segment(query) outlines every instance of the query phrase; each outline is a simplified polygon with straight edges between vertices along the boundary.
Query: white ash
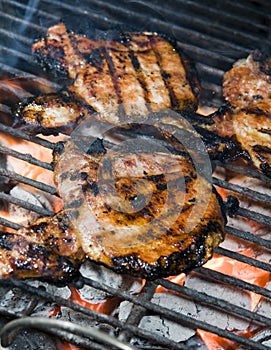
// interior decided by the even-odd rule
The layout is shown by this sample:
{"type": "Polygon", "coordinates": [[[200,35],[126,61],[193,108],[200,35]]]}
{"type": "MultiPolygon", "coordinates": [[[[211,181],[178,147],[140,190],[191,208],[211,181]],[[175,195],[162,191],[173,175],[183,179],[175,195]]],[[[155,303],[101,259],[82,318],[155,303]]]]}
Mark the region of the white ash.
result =
{"type": "MultiPolygon", "coordinates": [[[[249,295],[245,292],[231,286],[214,282],[208,281],[204,279],[191,274],[186,277],[185,281],[185,285],[187,288],[196,290],[197,292],[201,292],[214,297],[221,299],[230,303],[246,309],[247,310],[251,310],[251,304],[249,295]]],[[[242,330],[247,328],[249,324],[248,320],[240,318],[237,316],[228,314],[225,310],[220,310],[215,308],[211,306],[201,305],[200,303],[196,303],[197,309],[197,315],[200,320],[223,329],[226,329],[230,331],[235,330],[242,330]]]]}
{"type": "MultiPolygon", "coordinates": [[[[192,337],[196,332],[195,330],[187,327],[179,323],[174,322],[163,317],[159,315],[146,315],[140,320],[139,327],[165,337],[173,341],[178,342],[185,341],[192,337]]],[[[176,295],[168,293],[156,293],[151,301],[156,304],[182,314],[191,316],[197,319],[197,312],[196,305],[192,302],[186,299],[180,297],[176,295]]],[[[123,301],[120,306],[119,311],[119,319],[124,322],[129,315],[133,304],[127,301],[123,301]]]]}
{"type": "MultiPolygon", "coordinates": [[[[229,331],[240,330],[246,329],[250,325],[250,320],[244,319],[235,315],[228,314],[225,310],[219,310],[212,306],[203,305],[199,302],[195,302],[184,297],[170,293],[165,293],[156,293],[151,301],[156,304],[182,314],[229,331]]],[[[189,288],[221,299],[228,302],[244,308],[250,311],[251,305],[248,294],[232,287],[213,282],[206,281],[191,274],[185,278],[185,286],[189,288]]],[[[146,314],[139,323],[140,327],[176,342],[181,342],[186,341],[195,335],[195,330],[185,326],[185,324],[173,322],[159,315],[146,314]]],[[[120,304],[119,313],[119,319],[125,322],[131,310],[132,303],[125,301],[120,304]]]]}
{"type": "MultiPolygon", "coordinates": [[[[11,189],[10,195],[16,198],[24,201],[35,206],[47,209],[53,211],[52,204],[52,200],[51,195],[47,194],[40,190],[31,188],[31,187],[20,184],[11,189]]],[[[21,218],[20,224],[25,225],[29,224],[29,222],[36,220],[41,215],[39,214],[12,203],[9,203],[8,213],[13,217],[21,218]]]]}
{"type": "MultiPolygon", "coordinates": [[[[80,271],[82,275],[95,281],[100,282],[111,287],[116,289],[120,291],[127,291],[131,293],[137,293],[140,289],[142,284],[141,279],[134,278],[130,276],[122,274],[118,274],[111,270],[105,267],[96,264],[90,261],[87,261],[81,266],[80,271]]],[[[80,291],[81,296],[85,299],[93,303],[104,301],[109,295],[108,293],[98,290],[89,286],[85,285],[80,291]]]]}
{"type": "MultiPolygon", "coordinates": [[[[271,302],[271,300],[264,297],[260,300],[260,301],[255,311],[255,312],[259,314],[267,317],[270,318],[271,302]]],[[[264,287],[268,290],[271,291],[271,282],[268,282],[266,286],[264,287]]]]}

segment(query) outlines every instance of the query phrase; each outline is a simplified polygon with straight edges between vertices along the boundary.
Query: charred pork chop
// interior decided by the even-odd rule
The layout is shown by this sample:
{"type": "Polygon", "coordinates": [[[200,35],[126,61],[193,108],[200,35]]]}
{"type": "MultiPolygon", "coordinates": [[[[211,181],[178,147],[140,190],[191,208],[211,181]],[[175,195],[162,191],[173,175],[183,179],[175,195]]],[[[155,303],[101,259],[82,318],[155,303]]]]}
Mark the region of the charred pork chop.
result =
{"type": "MultiPolygon", "coordinates": [[[[119,122],[136,121],[138,115],[142,115],[168,108],[175,110],[193,110],[197,108],[199,93],[199,85],[195,71],[184,55],[179,53],[171,41],[156,33],[143,32],[123,33],[110,32],[99,38],[90,39],[68,31],[62,22],[49,28],[46,36],[33,45],[33,53],[44,68],[64,73],[73,80],[72,84],[66,88],[75,98],[92,108],[102,120],[118,126],[119,122]]],[[[49,97],[41,96],[36,99],[22,104],[17,112],[16,125],[29,126],[29,131],[44,130],[47,134],[50,129],[67,132],[66,125],[76,124],[83,114],[76,107],[73,115],[65,112],[61,120],[55,117],[55,113],[47,107],[49,97]],[[35,123],[38,127],[35,130],[35,123]]],[[[63,108],[67,103],[60,94],[57,98],[57,105],[62,104],[63,108]]],[[[55,103],[53,99],[51,104],[55,103]]]]}
{"type": "MultiPolygon", "coordinates": [[[[16,244],[20,247],[20,239],[25,249],[16,253],[17,259],[29,262],[25,264],[12,263],[4,254],[2,261],[2,277],[26,278],[30,277],[50,279],[49,271],[52,265],[51,281],[61,281],[65,282],[74,276],[73,271],[87,258],[104,265],[118,272],[146,278],[153,278],[187,272],[210,259],[214,250],[223,239],[225,219],[218,196],[213,187],[206,178],[198,173],[190,156],[184,147],[179,146],[175,154],[159,151],[139,151],[132,154],[129,149],[120,154],[115,148],[111,149],[100,138],[91,143],[80,137],[69,140],[65,145],[64,152],[56,152],[55,179],[56,184],[66,208],[52,217],[44,217],[19,230],[14,238],[16,244]],[[33,250],[37,246],[45,252],[39,265],[30,263],[33,250]],[[49,260],[46,266],[46,259],[47,254],[49,260]]],[[[4,242],[9,243],[9,238],[3,237],[4,242]]],[[[13,255],[13,245],[9,245],[13,255]]],[[[37,249],[35,257],[39,254],[37,249]]]]}

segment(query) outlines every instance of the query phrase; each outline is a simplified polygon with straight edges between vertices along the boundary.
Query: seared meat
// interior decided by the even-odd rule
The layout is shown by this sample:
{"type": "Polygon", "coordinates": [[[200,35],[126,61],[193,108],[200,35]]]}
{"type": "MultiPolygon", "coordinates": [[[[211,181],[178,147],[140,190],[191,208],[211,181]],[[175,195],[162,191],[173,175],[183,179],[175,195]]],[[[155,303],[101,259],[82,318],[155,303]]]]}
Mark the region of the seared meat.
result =
{"type": "Polygon", "coordinates": [[[223,161],[234,160],[241,157],[248,163],[253,166],[267,176],[271,178],[271,67],[271,59],[258,52],[252,52],[247,59],[238,61],[229,71],[225,73],[223,91],[225,98],[230,104],[223,106],[217,111],[208,117],[192,114],[187,114],[185,117],[192,123],[195,128],[201,135],[210,156],[215,159],[219,159],[223,161]]]}
{"type": "Polygon", "coordinates": [[[271,142],[271,115],[259,109],[234,109],[233,107],[225,106],[208,117],[197,116],[197,115],[187,117],[201,135],[204,143],[209,154],[213,159],[218,159],[225,162],[237,160],[242,158],[248,165],[254,167],[265,175],[271,178],[271,150],[270,146],[271,142]]]}
{"type": "Polygon", "coordinates": [[[71,142],[66,145],[64,154],[60,156],[56,166],[56,184],[67,207],[73,207],[78,213],[76,219],[73,223],[77,229],[83,249],[89,258],[112,268],[116,271],[148,278],[152,278],[180,273],[201,265],[211,257],[214,249],[224,238],[224,221],[217,195],[213,190],[211,184],[196,172],[191,159],[184,149],[177,155],[157,152],[132,154],[128,152],[121,155],[117,152],[107,149],[101,142],[99,147],[90,148],[87,153],[82,153],[81,139],[79,145],[71,142]],[[75,161],[78,167],[76,172],[74,168],[75,161]]]}
{"type": "MultiPolygon", "coordinates": [[[[43,218],[18,231],[15,240],[26,245],[24,250],[16,252],[21,259],[21,252],[28,263],[24,270],[17,264],[12,264],[10,269],[3,270],[2,277],[13,276],[17,278],[42,277],[56,281],[61,277],[61,281],[65,281],[74,276],[69,269],[59,268],[59,261],[65,261],[76,269],[87,257],[116,271],[146,278],[155,278],[189,271],[210,259],[214,250],[224,238],[224,217],[217,194],[210,183],[202,175],[198,174],[190,156],[181,144],[176,148],[176,154],[170,154],[166,152],[139,150],[133,153],[127,148],[121,153],[114,148],[110,150],[102,139],[97,139],[93,142],[79,134],[66,143],[64,151],[56,153],[55,180],[59,193],[63,199],[65,206],[64,210],[52,217],[43,218]],[[48,264],[44,253],[39,265],[31,264],[33,246],[38,246],[48,253],[48,264]],[[48,273],[52,265],[52,274],[48,273]]],[[[8,264],[10,260],[3,256],[3,265],[8,264]]],[[[173,140],[173,146],[177,145],[177,140],[173,140]]],[[[170,140],[165,132],[165,140],[170,140]]]]}
{"type": "Polygon", "coordinates": [[[82,262],[85,255],[79,247],[74,230],[71,226],[71,222],[69,211],[58,213],[57,217],[47,217],[38,220],[29,227],[18,230],[17,234],[0,233],[0,275],[2,278],[13,277],[22,279],[29,278],[38,278],[47,281],[53,281],[57,284],[65,284],[77,277],[78,271],[79,261],[82,262]]]}
{"type": "Polygon", "coordinates": [[[67,92],[51,93],[46,95],[42,95],[35,98],[29,98],[25,101],[20,103],[18,108],[15,113],[15,118],[13,126],[15,127],[18,125],[21,129],[25,128],[32,133],[54,134],[60,131],[66,134],[70,134],[74,127],[74,125],[82,119],[89,117],[93,111],[88,106],[72,97],[72,94],[67,92]]]}
{"type": "Polygon", "coordinates": [[[233,109],[221,109],[219,114],[217,112],[213,118],[215,122],[215,130],[217,134],[227,138],[234,139],[240,146],[241,150],[243,150],[243,156],[251,162],[259,171],[263,172],[266,176],[271,177],[271,115],[268,113],[258,109],[257,110],[241,109],[233,109]]]}
{"type": "MultiPolygon", "coordinates": [[[[104,121],[117,125],[121,122],[137,120],[137,116],[167,108],[178,110],[195,110],[197,106],[199,93],[199,86],[195,72],[186,58],[176,50],[175,46],[168,40],[156,33],[121,33],[109,32],[101,38],[91,39],[67,31],[64,24],[60,23],[49,28],[47,36],[33,45],[33,52],[41,64],[48,69],[66,73],[69,78],[73,79],[73,84],[66,88],[98,113],[97,117],[104,121]]],[[[33,124],[40,124],[38,118],[41,111],[41,104],[35,101],[26,103],[25,108],[19,108],[17,122],[21,120],[24,125],[30,121],[33,129],[33,124]]],[[[75,123],[79,118],[70,116],[66,112],[62,122],[64,127],[68,124],[75,123]]],[[[50,128],[57,122],[56,128],[60,126],[54,116],[50,122],[47,117],[47,123],[50,128]]],[[[44,114],[49,115],[45,110],[44,114]]],[[[43,104],[44,108],[48,107],[43,104]]]]}
{"type": "Polygon", "coordinates": [[[271,58],[266,56],[258,51],[254,51],[245,59],[240,60],[235,63],[232,69],[225,73],[223,84],[223,94],[226,100],[233,106],[240,109],[254,109],[256,108],[271,113],[271,58]]]}

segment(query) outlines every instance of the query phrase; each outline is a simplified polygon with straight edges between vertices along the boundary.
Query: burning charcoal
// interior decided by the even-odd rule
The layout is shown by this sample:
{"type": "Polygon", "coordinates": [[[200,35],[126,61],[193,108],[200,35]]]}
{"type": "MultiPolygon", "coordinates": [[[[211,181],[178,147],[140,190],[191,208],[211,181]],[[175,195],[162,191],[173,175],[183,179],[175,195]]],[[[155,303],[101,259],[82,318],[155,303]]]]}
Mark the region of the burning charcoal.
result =
{"type": "MultiPolygon", "coordinates": [[[[256,312],[261,315],[268,317],[270,317],[271,303],[270,299],[262,298],[258,305],[256,309],[256,312]]],[[[270,291],[271,289],[271,282],[268,282],[265,288],[270,291]]]]}
{"type": "MultiPolygon", "coordinates": [[[[116,289],[130,292],[135,293],[139,291],[141,287],[141,280],[129,276],[117,274],[105,267],[96,264],[89,261],[86,261],[82,266],[80,270],[81,274],[86,277],[91,279],[102,283],[116,289]]],[[[108,294],[102,291],[96,289],[89,286],[85,285],[80,291],[81,296],[90,302],[94,303],[106,300],[108,294]]]]}
{"type": "MultiPolygon", "coordinates": [[[[139,327],[158,334],[167,338],[174,341],[179,342],[187,340],[195,334],[195,330],[189,328],[182,325],[169,320],[161,316],[155,315],[145,315],[140,322],[139,327]]],[[[153,298],[152,302],[161,306],[182,314],[191,316],[198,319],[196,306],[194,302],[193,302],[170,293],[156,293],[153,298]]],[[[125,321],[130,313],[132,306],[131,302],[125,301],[121,303],[119,311],[119,318],[121,321],[125,321]]]]}
{"type": "MultiPolygon", "coordinates": [[[[226,285],[208,281],[195,276],[191,274],[186,277],[185,284],[186,288],[194,289],[198,292],[206,293],[208,290],[208,295],[215,297],[244,308],[250,311],[251,305],[250,299],[247,293],[226,285]]],[[[238,330],[242,330],[246,329],[249,325],[249,321],[244,319],[238,318],[238,316],[229,315],[223,310],[217,310],[212,307],[201,305],[197,303],[196,306],[198,318],[202,321],[211,324],[220,328],[230,330],[228,331],[238,330]]]]}

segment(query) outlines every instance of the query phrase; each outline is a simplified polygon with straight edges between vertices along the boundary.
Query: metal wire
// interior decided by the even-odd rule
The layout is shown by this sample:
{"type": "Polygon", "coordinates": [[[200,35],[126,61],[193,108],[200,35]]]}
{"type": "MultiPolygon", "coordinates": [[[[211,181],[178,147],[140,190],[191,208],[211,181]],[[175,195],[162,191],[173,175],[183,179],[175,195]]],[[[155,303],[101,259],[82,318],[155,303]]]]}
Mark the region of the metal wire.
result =
{"type": "MultiPolygon", "coordinates": [[[[12,341],[18,330],[32,328],[44,331],[49,332],[53,329],[61,330],[84,337],[92,338],[100,342],[105,343],[118,349],[127,350],[135,350],[136,348],[128,344],[123,343],[103,332],[97,329],[90,327],[81,326],[71,322],[60,320],[40,318],[41,317],[25,317],[20,319],[14,320],[10,322],[5,326],[1,329],[0,333],[1,341],[2,346],[6,347],[11,345],[12,341]]],[[[88,349],[92,349],[90,346],[88,349]]]]}

